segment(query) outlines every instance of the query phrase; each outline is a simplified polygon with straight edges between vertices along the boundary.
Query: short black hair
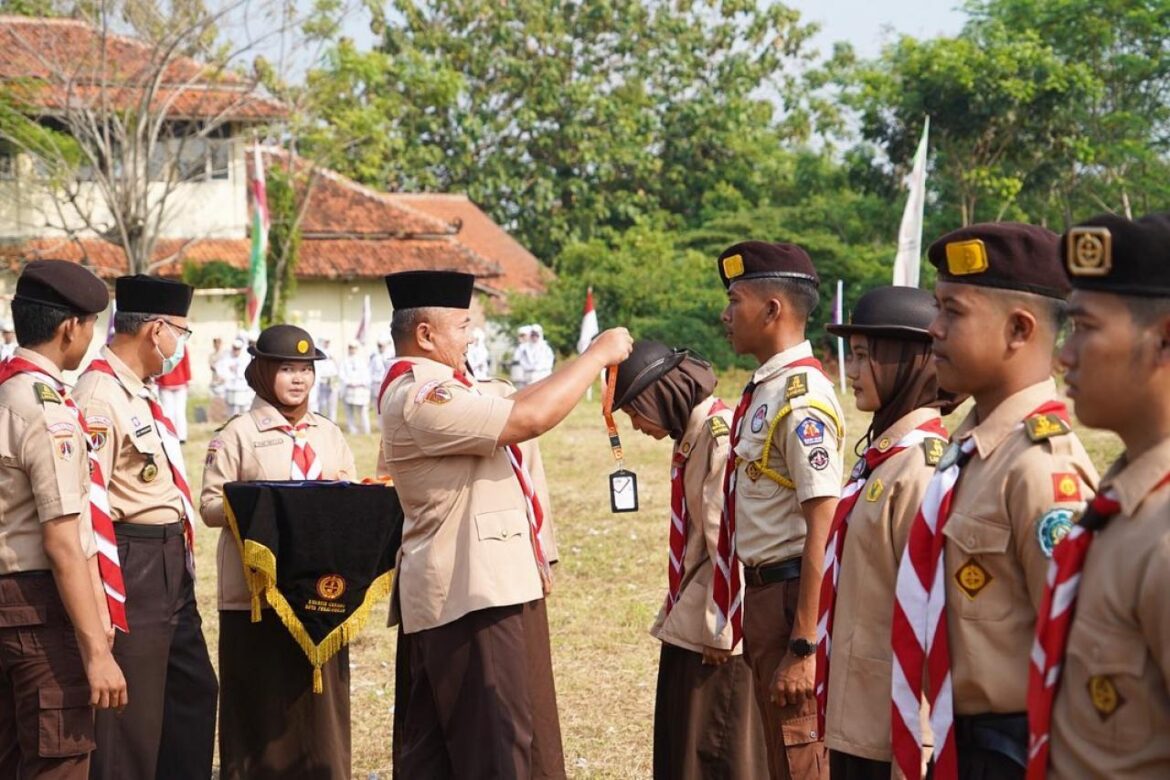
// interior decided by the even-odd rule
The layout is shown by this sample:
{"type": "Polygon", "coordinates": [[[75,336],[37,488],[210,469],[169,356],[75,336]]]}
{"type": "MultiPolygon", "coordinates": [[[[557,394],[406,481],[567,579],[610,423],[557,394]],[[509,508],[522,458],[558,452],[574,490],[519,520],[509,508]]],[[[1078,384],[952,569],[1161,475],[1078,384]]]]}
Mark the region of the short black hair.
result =
{"type": "Polygon", "coordinates": [[[781,297],[790,304],[800,319],[806,320],[819,304],[820,298],[818,289],[815,283],[801,279],[778,277],[770,278],[746,279],[735,283],[750,285],[757,295],[764,297],[781,297]]]}
{"type": "Polygon", "coordinates": [[[408,343],[420,323],[426,320],[436,311],[438,307],[415,307],[417,308],[400,309],[393,311],[390,326],[391,336],[396,347],[408,343]]]}
{"type": "Polygon", "coordinates": [[[1159,320],[1170,315],[1170,297],[1121,296],[1134,321],[1138,326],[1147,327],[1153,325],[1159,320]]]}
{"type": "Polygon", "coordinates": [[[1068,305],[1066,300],[1058,298],[1023,291],[994,288],[984,288],[990,290],[999,297],[1009,306],[1017,306],[1030,312],[1041,322],[1047,325],[1055,336],[1059,336],[1068,319],[1068,305]]]}
{"type": "Polygon", "coordinates": [[[155,319],[159,319],[159,315],[133,312],[125,312],[115,311],[114,316],[114,330],[115,334],[133,335],[137,333],[143,326],[155,319]]]}
{"type": "Polygon", "coordinates": [[[75,317],[84,317],[80,313],[52,305],[16,298],[10,303],[16,340],[21,347],[29,348],[50,342],[54,339],[59,326],[68,319],[75,317]]]}

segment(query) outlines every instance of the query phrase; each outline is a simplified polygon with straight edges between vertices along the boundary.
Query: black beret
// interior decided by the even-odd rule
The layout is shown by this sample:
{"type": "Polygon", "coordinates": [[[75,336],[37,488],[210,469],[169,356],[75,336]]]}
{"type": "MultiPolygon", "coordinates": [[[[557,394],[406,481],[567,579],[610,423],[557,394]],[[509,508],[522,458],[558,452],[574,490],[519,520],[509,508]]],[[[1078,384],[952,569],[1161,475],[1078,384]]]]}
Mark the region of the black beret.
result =
{"type": "Polygon", "coordinates": [[[311,335],[303,329],[296,326],[285,324],[279,324],[268,327],[261,332],[254,345],[248,346],[248,353],[256,357],[280,360],[304,360],[309,361],[325,359],[327,355],[316,348],[311,335]]]}
{"type": "Polygon", "coordinates": [[[882,286],[869,291],[859,299],[853,309],[849,324],[830,324],[825,328],[833,335],[844,337],[856,334],[877,336],[897,339],[931,341],[928,328],[936,313],[935,297],[926,290],[902,286],[882,286]]]}
{"type": "Polygon", "coordinates": [[[938,270],[938,280],[995,288],[1022,291],[1059,299],[1066,298],[1070,290],[1062,265],[1059,248],[1059,236],[1046,228],[1024,224],[1003,222],[976,224],[947,233],[932,244],[928,251],[928,259],[938,270]]]}
{"type": "Polygon", "coordinates": [[[61,260],[33,260],[26,265],[17,281],[14,299],[49,305],[86,315],[99,313],[105,309],[109,302],[109,293],[105,284],[89,270],[73,262],[61,260]]]}
{"type": "Polygon", "coordinates": [[[474,275],[459,272],[445,271],[407,271],[386,275],[385,281],[394,310],[399,310],[428,307],[438,307],[460,309],[469,309],[473,292],[475,279],[474,275]]]}
{"type": "Polygon", "coordinates": [[[1064,234],[1061,243],[1066,272],[1073,288],[1100,291],[1132,296],[1155,297],[1170,296],[1170,213],[1155,213],[1133,220],[1110,214],[1099,215],[1077,225],[1064,234]]]}
{"type": "Polygon", "coordinates": [[[153,314],[186,317],[193,297],[194,288],[189,285],[179,282],[146,275],[119,276],[116,281],[115,296],[117,311],[122,313],[143,314],[153,314]]]}
{"type": "Polygon", "coordinates": [[[685,360],[689,353],[684,349],[673,349],[658,341],[646,340],[639,340],[634,343],[631,353],[617,368],[613,408],[618,409],[632,401],[648,387],[685,360]]]}
{"type": "Polygon", "coordinates": [[[734,281],[768,278],[785,278],[806,281],[818,286],[819,278],[807,251],[795,244],[746,241],[731,246],[719,256],[718,269],[724,287],[729,288],[734,281]]]}

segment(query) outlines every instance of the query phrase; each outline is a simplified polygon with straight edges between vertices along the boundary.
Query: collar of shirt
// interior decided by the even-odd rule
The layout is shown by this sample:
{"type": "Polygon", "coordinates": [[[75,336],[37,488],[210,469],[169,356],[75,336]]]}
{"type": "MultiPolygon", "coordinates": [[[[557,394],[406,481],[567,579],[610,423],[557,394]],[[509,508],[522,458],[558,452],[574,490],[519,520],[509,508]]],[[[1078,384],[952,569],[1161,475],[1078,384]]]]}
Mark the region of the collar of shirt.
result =
{"type": "Polygon", "coordinates": [[[62,371],[51,361],[46,357],[34,351],[20,347],[15,350],[13,357],[20,357],[32,363],[41,371],[55,380],[62,385],[67,387],[69,386],[63,379],[62,371]]]}
{"type": "Polygon", "coordinates": [[[681,456],[684,460],[689,458],[694,449],[695,444],[705,425],[711,408],[717,398],[712,395],[702,401],[694,407],[690,415],[686,428],[680,441],[676,444],[674,452],[675,456],[681,456]]]}
{"type": "Polygon", "coordinates": [[[107,361],[119,379],[121,384],[131,397],[137,397],[145,384],[142,379],[132,372],[122,360],[107,346],[103,346],[100,351],[101,357],[107,361]]]}
{"type": "Polygon", "coordinates": [[[752,379],[757,385],[778,375],[785,366],[797,360],[814,356],[810,342],[805,340],[796,345],[774,355],[763,364],[753,373],[752,379]]]}
{"type": "Polygon", "coordinates": [[[1113,464],[1102,480],[1100,492],[1112,489],[1118,496],[1122,513],[1129,518],[1135,515],[1143,502],[1167,473],[1167,463],[1170,463],[1170,439],[1166,439],[1140,456],[1130,464],[1125,453],[1113,464]]]}
{"type": "MultiPolygon", "coordinates": [[[[259,431],[275,430],[289,424],[285,417],[273,406],[257,396],[253,401],[252,407],[249,413],[259,431]]],[[[319,425],[316,416],[308,410],[300,422],[312,426],[319,425]]]]}
{"type": "Polygon", "coordinates": [[[913,410],[896,421],[874,439],[872,446],[877,447],[880,451],[884,451],[895,445],[909,433],[930,420],[940,418],[940,413],[936,408],[922,407],[913,410]],[[885,447],[880,446],[883,442],[887,443],[885,447]]]}
{"type": "Polygon", "coordinates": [[[409,356],[400,358],[411,363],[415,381],[447,380],[454,378],[454,369],[447,365],[424,357],[409,356]]]}
{"type": "Polygon", "coordinates": [[[971,410],[954,435],[954,440],[961,441],[969,436],[974,438],[979,456],[985,459],[1001,444],[1026,416],[1044,402],[1058,398],[1059,394],[1054,380],[1050,378],[1016,392],[1000,403],[984,421],[978,423],[975,409],[971,410]]]}

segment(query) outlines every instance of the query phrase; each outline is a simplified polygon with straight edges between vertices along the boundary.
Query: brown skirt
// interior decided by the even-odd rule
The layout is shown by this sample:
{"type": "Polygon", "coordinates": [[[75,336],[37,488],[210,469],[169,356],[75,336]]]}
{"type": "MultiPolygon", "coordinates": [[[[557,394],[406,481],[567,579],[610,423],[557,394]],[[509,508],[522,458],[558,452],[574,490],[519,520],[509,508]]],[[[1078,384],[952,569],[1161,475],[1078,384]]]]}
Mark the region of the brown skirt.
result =
{"type": "Polygon", "coordinates": [[[661,649],[654,722],[653,771],[657,780],[732,780],[768,777],[767,757],[762,724],[754,699],[751,671],[742,656],[734,656],[722,666],[703,666],[701,654],[663,642],[661,649]]]}
{"type": "Polygon", "coordinates": [[[220,717],[219,748],[222,780],[275,780],[295,777],[319,780],[349,780],[351,773],[350,684],[348,648],[344,648],[322,668],[324,692],[316,695],[312,690],[312,668],[299,646],[272,610],[264,610],[261,623],[252,623],[248,611],[221,611],[219,647],[220,679],[220,717]]]}

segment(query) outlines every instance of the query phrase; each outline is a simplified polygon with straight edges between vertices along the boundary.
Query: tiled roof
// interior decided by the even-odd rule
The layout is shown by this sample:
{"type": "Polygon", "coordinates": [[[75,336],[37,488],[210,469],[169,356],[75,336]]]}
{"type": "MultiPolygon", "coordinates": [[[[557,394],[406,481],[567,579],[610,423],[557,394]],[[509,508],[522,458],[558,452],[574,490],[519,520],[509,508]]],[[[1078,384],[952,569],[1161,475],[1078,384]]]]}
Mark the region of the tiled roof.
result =
{"type": "MultiPolygon", "coordinates": [[[[15,243],[0,244],[0,256],[11,271],[18,270],[22,261],[43,258],[72,260],[91,268],[99,276],[111,278],[127,273],[128,265],[122,247],[98,238],[80,239],[55,239],[38,239],[15,243]]],[[[206,239],[191,241],[179,239],[162,239],[157,242],[153,257],[158,260],[175,256],[173,260],[155,271],[160,275],[176,277],[180,274],[183,259],[200,263],[221,260],[237,267],[246,267],[250,256],[250,242],[246,239],[206,239]]]]}
{"type": "Polygon", "coordinates": [[[464,194],[412,193],[400,193],[388,195],[395,202],[408,205],[458,227],[457,240],[479,254],[499,264],[504,274],[492,283],[506,289],[535,293],[545,291],[551,272],[537,258],[493,220],[464,194]]]}
{"type": "MultiPolygon", "coordinates": [[[[66,107],[90,105],[103,98],[118,109],[133,107],[142,99],[142,91],[157,75],[163,49],[139,40],[97,30],[82,20],[52,19],[0,15],[0,80],[14,96],[47,113],[62,112],[66,107]]],[[[285,105],[257,94],[252,83],[234,73],[201,64],[188,57],[174,57],[165,63],[156,95],[151,100],[151,111],[166,108],[169,116],[177,118],[208,118],[261,121],[286,115],[285,105]]]]}

